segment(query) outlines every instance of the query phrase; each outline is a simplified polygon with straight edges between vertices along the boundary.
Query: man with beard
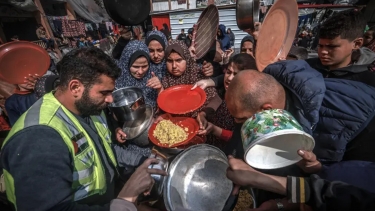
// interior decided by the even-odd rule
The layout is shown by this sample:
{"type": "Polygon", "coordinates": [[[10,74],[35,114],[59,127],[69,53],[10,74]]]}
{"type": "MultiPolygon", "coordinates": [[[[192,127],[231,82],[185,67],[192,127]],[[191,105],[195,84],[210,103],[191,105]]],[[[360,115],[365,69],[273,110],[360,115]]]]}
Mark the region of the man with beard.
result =
{"type": "Polygon", "coordinates": [[[148,169],[149,165],[158,161],[144,158],[144,164],[140,166],[130,178],[116,198],[115,191],[115,182],[119,175],[117,168],[122,164],[118,151],[113,148],[106,120],[102,111],[109,104],[113,101],[112,95],[115,85],[115,80],[120,75],[120,70],[111,58],[98,48],[84,48],[72,51],[63,58],[59,65],[60,75],[60,82],[55,92],[46,94],[21,116],[14,126],[3,144],[1,155],[1,160],[4,172],[7,197],[17,211],[30,210],[70,210],[108,210],[112,207],[126,207],[133,211],[136,210],[134,203],[138,195],[151,189],[153,182],[150,174],[167,174],[163,171],[148,169]]]}

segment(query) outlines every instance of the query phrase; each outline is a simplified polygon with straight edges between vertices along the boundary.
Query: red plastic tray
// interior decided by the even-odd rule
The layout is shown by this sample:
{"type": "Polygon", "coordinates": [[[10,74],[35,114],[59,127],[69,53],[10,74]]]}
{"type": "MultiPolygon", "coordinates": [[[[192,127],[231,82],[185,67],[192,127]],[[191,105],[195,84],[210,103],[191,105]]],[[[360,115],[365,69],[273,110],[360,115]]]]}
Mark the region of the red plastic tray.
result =
{"type": "Polygon", "coordinates": [[[46,73],[50,65],[50,59],[49,55],[46,50],[39,46],[33,43],[25,41],[13,41],[0,46],[0,79],[12,84],[23,84],[25,79],[23,78],[31,74],[37,74],[41,76],[46,73]]]}
{"type": "Polygon", "coordinates": [[[158,97],[157,102],[159,107],[164,111],[168,113],[175,114],[185,114],[194,111],[199,108],[205,103],[206,99],[206,93],[202,89],[198,87],[191,91],[192,85],[177,85],[179,86],[174,86],[167,89],[161,92],[158,97]]]}

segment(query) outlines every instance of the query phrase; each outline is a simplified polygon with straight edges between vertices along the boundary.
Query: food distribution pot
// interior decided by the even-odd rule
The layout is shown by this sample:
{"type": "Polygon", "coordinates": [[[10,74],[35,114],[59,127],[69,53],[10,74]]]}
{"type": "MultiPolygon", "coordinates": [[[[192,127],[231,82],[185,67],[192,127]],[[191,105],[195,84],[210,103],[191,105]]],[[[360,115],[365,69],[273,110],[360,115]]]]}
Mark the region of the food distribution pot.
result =
{"type": "Polygon", "coordinates": [[[149,143],[148,133],[151,126],[154,121],[154,111],[151,105],[145,105],[146,107],[144,115],[138,119],[131,121],[125,122],[123,126],[123,132],[127,135],[126,139],[134,144],[142,147],[145,146],[149,145],[150,141],[149,143]]]}
{"type": "Polygon", "coordinates": [[[139,118],[144,118],[144,114],[146,110],[146,108],[142,90],[136,87],[126,87],[114,91],[112,94],[113,98],[113,103],[109,104],[109,109],[113,112],[118,121],[124,123],[124,122],[137,120],[139,118]]]}

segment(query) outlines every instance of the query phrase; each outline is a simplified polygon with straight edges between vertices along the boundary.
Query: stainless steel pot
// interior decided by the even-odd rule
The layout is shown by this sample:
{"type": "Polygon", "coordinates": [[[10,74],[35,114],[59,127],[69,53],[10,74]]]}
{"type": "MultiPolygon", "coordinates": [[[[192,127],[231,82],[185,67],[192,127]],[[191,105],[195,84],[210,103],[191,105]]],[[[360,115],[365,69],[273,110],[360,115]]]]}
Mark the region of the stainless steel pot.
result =
{"type": "Polygon", "coordinates": [[[136,145],[141,146],[141,147],[149,145],[149,141],[148,134],[149,130],[152,125],[154,121],[154,111],[151,105],[145,105],[146,109],[144,115],[138,119],[131,121],[125,122],[123,126],[123,131],[127,136],[127,140],[131,142],[136,145]]]}
{"type": "Polygon", "coordinates": [[[237,24],[239,29],[244,30],[246,30],[250,29],[254,31],[254,26],[255,22],[259,22],[260,1],[258,0],[237,0],[236,7],[236,18],[237,24]]]}
{"type": "MultiPolygon", "coordinates": [[[[153,178],[155,182],[153,186],[149,195],[145,196],[144,194],[140,195],[138,202],[154,202],[158,200],[162,195],[164,184],[165,177],[161,175],[151,174],[152,179],[153,178]]],[[[159,160],[159,163],[150,165],[148,168],[153,169],[160,169],[166,171],[167,171],[169,162],[167,157],[165,155],[154,149],[153,149],[151,154],[149,158],[155,158],[159,160]]]]}
{"type": "Polygon", "coordinates": [[[113,99],[113,103],[109,104],[109,109],[113,112],[118,121],[123,123],[128,121],[132,121],[143,117],[146,109],[142,89],[135,87],[126,87],[117,90],[112,93],[113,99]]]}
{"type": "Polygon", "coordinates": [[[226,171],[229,165],[226,155],[217,148],[206,144],[191,146],[175,157],[168,168],[168,176],[165,181],[163,195],[165,205],[168,211],[172,211],[181,208],[187,208],[191,210],[218,211],[223,209],[229,196],[231,195],[233,184],[226,176],[226,171]]]}

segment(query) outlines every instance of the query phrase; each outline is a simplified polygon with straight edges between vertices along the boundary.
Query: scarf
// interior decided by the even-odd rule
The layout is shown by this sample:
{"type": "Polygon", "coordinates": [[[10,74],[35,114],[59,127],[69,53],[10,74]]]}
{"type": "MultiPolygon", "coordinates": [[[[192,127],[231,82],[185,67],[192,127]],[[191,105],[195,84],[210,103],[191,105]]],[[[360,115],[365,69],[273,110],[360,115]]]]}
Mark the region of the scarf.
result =
{"type": "Polygon", "coordinates": [[[149,50],[145,43],[135,40],[128,43],[123,51],[119,60],[117,64],[122,71],[120,77],[116,81],[115,85],[117,89],[128,87],[137,87],[142,89],[145,100],[145,103],[154,107],[156,106],[157,90],[151,88],[146,86],[148,80],[152,77],[150,68],[142,79],[137,79],[132,76],[130,72],[130,67],[133,54],[139,54],[139,51],[143,51],[147,55],[149,55],[149,50]]]}
{"type": "MultiPolygon", "coordinates": [[[[157,41],[163,46],[165,52],[166,47],[168,46],[168,42],[167,39],[163,33],[159,31],[152,31],[147,35],[146,42],[147,47],[148,45],[152,40],[156,40],[157,41]]],[[[162,62],[158,64],[156,64],[151,61],[150,64],[150,71],[155,73],[159,78],[159,79],[163,78],[166,72],[166,62],[165,57],[162,62]]]]}

